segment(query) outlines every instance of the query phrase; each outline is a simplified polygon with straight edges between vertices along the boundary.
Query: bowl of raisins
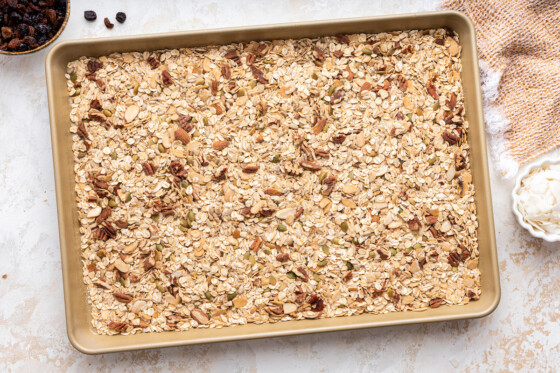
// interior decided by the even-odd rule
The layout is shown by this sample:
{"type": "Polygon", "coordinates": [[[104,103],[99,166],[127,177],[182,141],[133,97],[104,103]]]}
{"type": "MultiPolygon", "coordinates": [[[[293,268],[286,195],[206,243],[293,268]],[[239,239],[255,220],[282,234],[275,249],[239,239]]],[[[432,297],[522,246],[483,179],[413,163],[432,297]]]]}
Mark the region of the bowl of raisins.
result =
{"type": "Polygon", "coordinates": [[[70,0],[0,0],[0,54],[17,55],[29,54],[35,52],[44,48],[58,38],[67,24],[70,12],[70,0]]]}

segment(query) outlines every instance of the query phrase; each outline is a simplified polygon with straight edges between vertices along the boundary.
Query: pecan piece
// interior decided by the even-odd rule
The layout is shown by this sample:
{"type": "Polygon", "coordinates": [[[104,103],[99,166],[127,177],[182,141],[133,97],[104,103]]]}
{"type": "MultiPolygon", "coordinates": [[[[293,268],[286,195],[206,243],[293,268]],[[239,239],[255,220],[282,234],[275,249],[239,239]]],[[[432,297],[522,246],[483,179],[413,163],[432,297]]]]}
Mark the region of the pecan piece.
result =
{"type": "Polygon", "coordinates": [[[336,39],[337,39],[339,43],[346,43],[346,44],[350,43],[350,40],[348,36],[343,34],[338,34],[337,36],[336,34],[336,39]]]}
{"type": "Polygon", "coordinates": [[[104,280],[103,279],[99,279],[99,280],[94,282],[94,285],[98,287],[102,288],[106,290],[111,290],[111,286],[104,280]]]}
{"type": "Polygon", "coordinates": [[[273,215],[276,211],[275,209],[269,208],[261,208],[260,212],[259,212],[261,216],[265,217],[269,217],[273,215]]]}
{"type": "Polygon", "coordinates": [[[389,257],[383,250],[379,249],[376,250],[376,251],[379,255],[382,260],[385,260],[389,258],[389,257]]]}
{"type": "Polygon", "coordinates": [[[106,221],[105,220],[102,224],[102,226],[104,230],[109,238],[115,238],[117,233],[115,229],[110,222],[106,221]]]}
{"type": "Polygon", "coordinates": [[[437,100],[439,97],[435,86],[432,81],[429,81],[426,86],[427,88],[428,93],[435,99],[437,100]]]}
{"type": "Polygon", "coordinates": [[[451,145],[455,145],[460,141],[460,137],[450,132],[446,131],[444,131],[442,135],[443,139],[451,145]]]}
{"type": "Polygon", "coordinates": [[[151,68],[153,70],[160,66],[160,61],[154,57],[149,57],[147,60],[147,61],[151,68]]]}
{"type": "Polygon", "coordinates": [[[129,303],[132,301],[133,297],[130,295],[118,292],[113,292],[113,295],[116,300],[122,303],[129,303]]]}
{"type": "Polygon", "coordinates": [[[342,57],[344,54],[344,52],[339,50],[338,50],[334,52],[333,51],[333,55],[338,58],[342,57]]]}
{"type": "Polygon", "coordinates": [[[94,99],[90,101],[90,108],[98,110],[102,108],[101,104],[100,104],[99,100],[95,99],[94,99]]]}
{"type": "Polygon", "coordinates": [[[172,84],[173,80],[170,74],[167,70],[163,70],[162,73],[162,83],[166,86],[168,86],[172,84]]]}
{"type": "Polygon", "coordinates": [[[143,267],[145,272],[149,271],[151,269],[155,266],[155,262],[153,258],[149,257],[145,259],[143,263],[143,267]]]}
{"type": "Polygon", "coordinates": [[[251,164],[248,165],[242,168],[242,172],[251,174],[252,173],[256,173],[258,170],[259,169],[259,165],[251,164]]]}
{"type": "Polygon", "coordinates": [[[325,305],[323,300],[319,295],[315,294],[309,298],[307,302],[311,305],[311,309],[316,312],[320,312],[321,311],[325,308],[325,305]]]}
{"type": "Polygon", "coordinates": [[[231,50],[230,52],[226,53],[225,58],[230,59],[235,62],[238,66],[241,66],[241,60],[236,50],[231,50]]]}
{"type": "Polygon", "coordinates": [[[176,139],[180,141],[185,145],[186,145],[191,142],[191,137],[187,131],[180,127],[179,127],[174,131],[174,135],[176,139]]]}
{"type": "Polygon", "coordinates": [[[315,154],[317,157],[328,158],[330,157],[329,151],[318,148],[320,149],[315,150],[315,154]]]}
{"type": "Polygon", "coordinates": [[[460,257],[461,261],[465,261],[466,259],[470,258],[471,253],[465,246],[461,245],[460,246],[461,252],[461,256],[460,257]]]}
{"type": "Polygon", "coordinates": [[[332,139],[333,143],[337,144],[341,144],[345,141],[346,137],[344,134],[338,134],[340,135],[333,136],[332,139]]]}
{"type": "Polygon", "coordinates": [[[322,132],[326,124],[327,120],[328,119],[324,118],[319,120],[318,120],[314,127],[313,126],[312,130],[315,135],[317,135],[322,132]]]}
{"type": "Polygon", "coordinates": [[[369,91],[372,87],[371,83],[367,82],[366,82],[364,83],[363,83],[360,89],[360,92],[367,91],[369,91]]]}
{"type": "Polygon", "coordinates": [[[120,228],[123,229],[128,227],[128,223],[125,221],[120,219],[115,221],[115,225],[120,228]]]}
{"type": "Polygon", "coordinates": [[[315,163],[310,161],[303,160],[299,162],[301,163],[300,164],[303,169],[311,171],[317,171],[321,170],[322,167],[319,165],[315,163]]]}
{"type": "Polygon", "coordinates": [[[251,250],[256,252],[259,249],[263,242],[261,237],[259,235],[253,242],[250,247],[251,250]]]}
{"type": "Polygon", "coordinates": [[[406,78],[399,74],[396,78],[398,87],[404,92],[406,92],[408,85],[406,78]]]}
{"type": "Polygon", "coordinates": [[[281,253],[276,256],[276,260],[278,260],[280,262],[285,262],[289,260],[290,258],[290,257],[289,253],[281,253]]]}
{"type": "Polygon", "coordinates": [[[221,181],[226,180],[227,176],[227,167],[223,167],[223,168],[214,175],[213,175],[212,179],[215,181],[221,181]]]}
{"type": "Polygon", "coordinates": [[[438,238],[439,236],[438,232],[432,225],[431,227],[430,225],[429,230],[432,234],[434,238],[438,238]]]}
{"type": "Polygon", "coordinates": [[[270,315],[275,316],[283,315],[283,307],[265,307],[265,311],[270,314],[270,315]]]}
{"type": "Polygon", "coordinates": [[[155,174],[155,167],[153,163],[151,162],[143,162],[142,165],[143,170],[147,176],[150,176],[155,174]]]}
{"type": "Polygon", "coordinates": [[[461,260],[461,258],[457,252],[453,251],[449,253],[448,258],[448,262],[451,266],[456,267],[460,264],[461,260]]]}
{"type": "Polygon", "coordinates": [[[112,329],[120,333],[121,333],[127,330],[128,329],[128,325],[127,323],[111,321],[107,324],[108,328],[112,329]]]}
{"type": "Polygon", "coordinates": [[[251,65],[251,70],[254,76],[260,83],[264,84],[268,83],[268,80],[264,77],[264,73],[254,65],[251,65]]]}
{"type": "Polygon", "coordinates": [[[229,65],[225,64],[224,64],[221,69],[221,73],[223,77],[224,76],[225,79],[230,79],[231,77],[231,69],[229,65]]]}
{"type": "Polygon", "coordinates": [[[303,213],[304,210],[303,207],[300,207],[296,212],[294,215],[294,220],[298,219],[303,213]]]}
{"type": "Polygon", "coordinates": [[[171,174],[175,177],[179,179],[180,179],[186,176],[188,172],[185,169],[183,165],[178,161],[174,161],[169,166],[171,174]]]}
{"type": "Polygon", "coordinates": [[[413,217],[415,218],[408,221],[409,229],[413,231],[418,231],[423,226],[418,218],[419,217],[413,217]]]}
{"type": "Polygon", "coordinates": [[[283,192],[277,189],[273,188],[268,188],[263,191],[264,193],[265,194],[275,196],[279,196],[283,195],[283,192]]]}
{"type": "Polygon", "coordinates": [[[429,301],[429,307],[432,308],[436,308],[440,307],[443,302],[443,299],[441,298],[434,298],[429,301]]]}
{"type": "Polygon", "coordinates": [[[194,308],[190,313],[191,317],[200,324],[205,325],[209,322],[210,319],[208,315],[200,309],[198,308],[194,308]]]}
{"type": "Polygon", "coordinates": [[[352,281],[353,275],[352,271],[348,271],[344,276],[343,278],[345,282],[349,282],[351,279],[352,281]]]}
{"type": "Polygon", "coordinates": [[[325,58],[326,57],[325,54],[321,49],[314,45],[312,53],[315,59],[320,60],[318,61],[323,61],[325,58]]]}
{"type": "Polygon", "coordinates": [[[433,215],[429,215],[425,217],[427,224],[432,225],[438,222],[438,217],[433,215]]]}
{"type": "Polygon", "coordinates": [[[255,62],[256,58],[256,55],[253,54],[249,54],[246,58],[246,63],[247,65],[251,65],[255,62]]]}
{"type": "Polygon", "coordinates": [[[78,126],[77,130],[77,134],[82,138],[88,138],[89,136],[88,132],[87,131],[84,123],[82,121],[78,126]]]}
{"type": "Polygon", "coordinates": [[[455,108],[457,100],[457,98],[456,94],[452,92],[450,95],[450,98],[446,101],[446,105],[447,105],[449,109],[453,110],[455,108]]]}
{"type": "Polygon", "coordinates": [[[218,150],[222,150],[226,148],[230,145],[230,141],[225,140],[222,140],[218,141],[214,141],[212,145],[213,149],[218,150]]]}
{"type": "Polygon", "coordinates": [[[336,177],[334,176],[329,176],[324,179],[322,183],[325,187],[322,192],[323,195],[331,195],[329,194],[333,191],[336,180],[336,177]]]}
{"type": "Polygon", "coordinates": [[[104,221],[110,216],[112,211],[111,207],[108,206],[104,208],[98,216],[97,215],[96,222],[97,224],[101,224],[104,221]]]}

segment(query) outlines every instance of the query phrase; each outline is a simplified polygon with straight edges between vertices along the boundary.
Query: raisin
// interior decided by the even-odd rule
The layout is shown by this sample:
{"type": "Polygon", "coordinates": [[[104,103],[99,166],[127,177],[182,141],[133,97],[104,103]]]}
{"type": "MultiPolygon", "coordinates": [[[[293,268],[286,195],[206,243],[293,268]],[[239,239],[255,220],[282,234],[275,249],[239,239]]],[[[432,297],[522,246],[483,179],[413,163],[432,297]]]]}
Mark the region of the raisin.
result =
{"type": "Polygon", "coordinates": [[[89,21],[95,21],[97,18],[96,12],[92,10],[86,10],[88,11],[84,11],[84,18],[89,21]]]}
{"type": "Polygon", "coordinates": [[[127,17],[125,13],[123,12],[118,12],[116,15],[116,20],[121,24],[125,22],[127,17]]]}
{"type": "Polygon", "coordinates": [[[105,17],[104,22],[105,26],[109,29],[112,29],[114,26],[114,24],[110,22],[109,18],[107,17],[105,17]]]}

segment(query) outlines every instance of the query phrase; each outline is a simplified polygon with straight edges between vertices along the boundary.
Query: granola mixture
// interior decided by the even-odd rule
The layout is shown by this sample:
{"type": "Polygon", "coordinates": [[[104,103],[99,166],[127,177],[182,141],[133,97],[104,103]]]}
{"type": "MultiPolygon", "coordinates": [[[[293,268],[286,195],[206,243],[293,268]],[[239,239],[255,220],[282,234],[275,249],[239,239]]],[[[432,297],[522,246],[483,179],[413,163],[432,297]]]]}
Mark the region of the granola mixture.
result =
{"type": "Polygon", "coordinates": [[[68,64],[68,88],[72,103],[71,120],[84,280],[88,288],[93,327],[101,334],[132,333],[235,325],[433,308],[448,304],[464,304],[480,296],[476,213],[471,178],[461,80],[460,48],[457,36],[447,29],[354,35],[112,55],[95,59],[84,57],[68,64]]]}

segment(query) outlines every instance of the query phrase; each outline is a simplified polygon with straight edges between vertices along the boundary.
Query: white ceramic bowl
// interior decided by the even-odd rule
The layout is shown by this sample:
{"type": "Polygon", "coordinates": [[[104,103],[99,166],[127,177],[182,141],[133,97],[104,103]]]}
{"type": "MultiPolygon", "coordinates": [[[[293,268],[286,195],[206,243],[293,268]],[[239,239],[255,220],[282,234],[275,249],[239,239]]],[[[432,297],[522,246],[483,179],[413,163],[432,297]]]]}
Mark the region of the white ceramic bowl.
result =
{"type": "Polygon", "coordinates": [[[534,237],[540,238],[546,241],[551,242],[556,242],[560,241],[560,235],[556,234],[548,233],[543,231],[537,230],[532,226],[526,222],[522,214],[518,208],[519,203],[519,199],[518,192],[521,186],[521,181],[530,174],[530,172],[536,169],[542,168],[544,166],[555,164],[559,164],[560,160],[556,159],[545,158],[529,167],[523,172],[519,175],[516,181],[516,184],[512,192],[513,202],[513,211],[516,216],[519,223],[522,226],[531,233],[534,237]]]}

